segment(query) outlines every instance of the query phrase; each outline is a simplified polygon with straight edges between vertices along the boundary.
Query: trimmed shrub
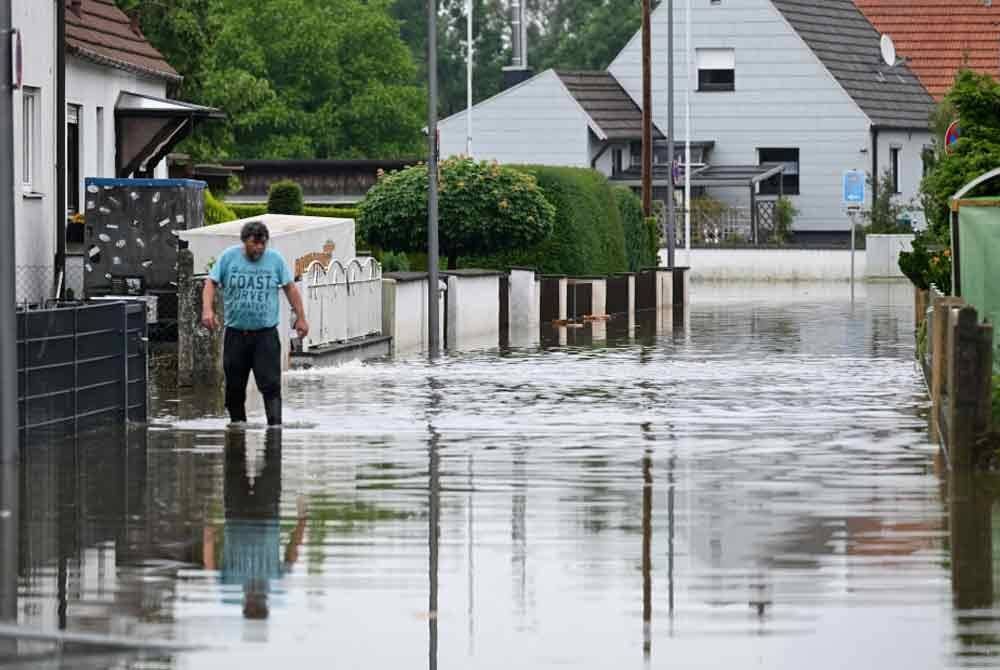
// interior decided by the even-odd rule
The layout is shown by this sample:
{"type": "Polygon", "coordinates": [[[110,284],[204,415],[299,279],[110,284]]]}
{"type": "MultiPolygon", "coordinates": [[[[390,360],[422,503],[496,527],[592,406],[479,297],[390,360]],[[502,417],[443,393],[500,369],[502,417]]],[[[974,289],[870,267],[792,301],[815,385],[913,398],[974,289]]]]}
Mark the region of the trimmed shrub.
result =
{"type": "Polygon", "coordinates": [[[327,217],[336,218],[347,218],[356,219],[358,214],[358,209],[356,208],[329,206],[305,206],[303,214],[307,216],[327,217]]]}
{"type": "Polygon", "coordinates": [[[402,252],[387,251],[382,253],[380,261],[383,272],[403,272],[410,271],[410,262],[408,256],[402,252]]]}
{"type": "Polygon", "coordinates": [[[244,204],[228,203],[227,205],[235,214],[238,219],[252,218],[260,216],[267,213],[267,206],[263,204],[244,204]]]}
{"type": "Polygon", "coordinates": [[[657,266],[658,238],[658,229],[655,217],[647,218],[643,216],[641,199],[630,189],[625,187],[614,187],[614,191],[616,203],[622,223],[627,263],[629,272],[634,272],[644,268],[657,266]]]}
{"type": "Polygon", "coordinates": [[[267,213],[280,214],[301,215],[304,210],[303,195],[301,185],[291,180],[280,180],[270,185],[267,207],[267,213]]]}
{"type": "Polygon", "coordinates": [[[535,267],[542,274],[593,275],[607,275],[628,270],[629,265],[625,248],[625,237],[614,191],[605,176],[595,170],[579,168],[528,165],[515,167],[535,177],[542,192],[556,210],[553,232],[547,239],[526,252],[506,254],[484,259],[471,259],[465,264],[503,269],[515,266],[535,267]]]}
{"type": "Polygon", "coordinates": [[[204,189],[205,209],[205,225],[213,225],[238,219],[236,213],[213,195],[210,190],[204,189]]]}
{"type": "MultiPolygon", "coordinates": [[[[509,250],[529,249],[548,236],[552,228],[554,210],[532,176],[511,168],[465,158],[449,158],[440,164],[439,238],[441,256],[448,258],[448,268],[456,268],[460,256],[499,253],[509,250]]],[[[382,176],[359,206],[358,221],[360,234],[373,245],[398,251],[421,251],[426,249],[428,170],[424,163],[382,176]]]]}

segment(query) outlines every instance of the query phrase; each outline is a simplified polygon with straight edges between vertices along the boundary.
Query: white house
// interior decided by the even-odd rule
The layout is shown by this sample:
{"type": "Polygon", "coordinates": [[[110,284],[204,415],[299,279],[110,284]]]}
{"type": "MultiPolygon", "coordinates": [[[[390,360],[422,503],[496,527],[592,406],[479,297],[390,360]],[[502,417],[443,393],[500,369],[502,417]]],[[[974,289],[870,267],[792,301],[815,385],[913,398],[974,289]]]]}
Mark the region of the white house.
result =
{"type": "MultiPolygon", "coordinates": [[[[851,0],[692,0],[691,46],[686,49],[684,2],[675,2],[675,124],[678,144],[684,135],[684,94],[690,96],[694,163],[710,166],[693,180],[709,188],[709,194],[735,208],[748,208],[750,183],[756,200],[774,199],[783,190],[799,211],[794,228],[800,236],[823,237],[849,230],[849,221],[841,207],[843,170],[862,169],[879,177],[888,168],[902,200],[916,199],[922,171],[923,150],[932,142],[927,122],[934,101],[903,61],[890,66],[883,61],[879,34],[851,0]],[[768,175],[766,167],[783,166],[783,176],[768,175]]],[[[612,179],[634,187],[638,184],[638,130],[617,137],[597,119],[603,114],[630,124],[640,117],[635,101],[641,100],[641,36],[637,33],[603,73],[544,72],[473,107],[474,156],[504,162],[527,162],[596,167],[612,179]],[[604,99],[589,97],[572,83],[603,81],[604,99]],[[635,109],[627,113],[619,97],[610,95],[613,83],[626,93],[635,109]]],[[[667,128],[667,3],[661,3],[652,16],[652,86],[654,123],[659,130],[667,128]]],[[[465,153],[465,115],[463,111],[440,122],[442,153],[465,153]]],[[[654,185],[668,188],[668,156],[658,145],[655,156],[665,169],[656,171],[654,185]]]]}
{"type": "MultiPolygon", "coordinates": [[[[35,302],[53,296],[59,258],[59,236],[66,233],[66,218],[85,209],[84,179],[88,177],[167,177],[165,154],[190,132],[196,120],[221,116],[215,110],[166,99],[168,85],[182,81],[180,76],[112,0],[64,0],[64,16],[60,16],[58,3],[35,0],[13,0],[13,24],[21,39],[23,84],[14,94],[15,171],[19,176],[21,196],[15,204],[17,277],[17,300],[35,302]],[[59,63],[63,63],[65,75],[65,130],[57,130],[59,63]],[[57,173],[58,141],[65,141],[65,180],[57,173]],[[56,44],[60,17],[65,20],[65,44],[56,44]],[[60,182],[65,183],[65,211],[60,211],[63,199],[57,197],[60,182]]],[[[82,230],[71,225],[68,231],[71,244],[82,230]]]]}

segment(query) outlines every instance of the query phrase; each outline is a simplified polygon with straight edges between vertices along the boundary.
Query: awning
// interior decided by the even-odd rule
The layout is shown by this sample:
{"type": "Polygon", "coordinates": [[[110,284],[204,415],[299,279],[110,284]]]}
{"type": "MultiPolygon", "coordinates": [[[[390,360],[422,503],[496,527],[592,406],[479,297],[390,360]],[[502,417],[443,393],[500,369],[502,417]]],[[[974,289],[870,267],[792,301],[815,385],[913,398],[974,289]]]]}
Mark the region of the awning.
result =
{"type": "Polygon", "coordinates": [[[116,174],[120,179],[133,176],[150,177],[153,169],[178,143],[189,135],[198,121],[225,118],[225,114],[217,109],[179,101],[126,92],[121,92],[115,107],[116,127],[116,174]]]}
{"type": "MultiPolygon", "coordinates": [[[[692,187],[751,187],[776,175],[784,172],[784,163],[743,166],[720,166],[710,165],[692,170],[690,183],[692,187]]],[[[631,186],[641,186],[641,169],[633,168],[612,177],[612,182],[631,186]]],[[[653,169],[652,184],[659,187],[669,187],[670,167],[665,165],[655,165],[653,169]]],[[[683,171],[679,169],[675,181],[675,188],[681,188],[684,182],[683,171]]]]}

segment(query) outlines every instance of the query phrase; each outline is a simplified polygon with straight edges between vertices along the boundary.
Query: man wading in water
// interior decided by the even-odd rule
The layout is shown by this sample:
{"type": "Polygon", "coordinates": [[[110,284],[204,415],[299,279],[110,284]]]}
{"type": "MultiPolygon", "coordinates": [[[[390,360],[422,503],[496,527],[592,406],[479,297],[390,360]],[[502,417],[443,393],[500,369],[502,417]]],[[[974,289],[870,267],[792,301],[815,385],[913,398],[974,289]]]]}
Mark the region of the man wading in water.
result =
{"type": "Polygon", "coordinates": [[[212,331],[218,327],[213,308],[216,286],[222,286],[225,324],[223,359],[225,378],[225,404],[233,424],[246,423],[245,399],[249,373],[253,371],[257,386],[263,397],[268,426],[276,426],[282,424],[281,389],[281,345],[277,328],[279,321],[278,288],[283,290],[297,317],[294,327],[301,339],[309,333],[301,297],[288,266],[278,252],[267,248],[270,232],[261,221],[250,221],[241,228],[241,243],[226,250],[211,269],[210,280],[204,283],[202,325],[212,331]]]}

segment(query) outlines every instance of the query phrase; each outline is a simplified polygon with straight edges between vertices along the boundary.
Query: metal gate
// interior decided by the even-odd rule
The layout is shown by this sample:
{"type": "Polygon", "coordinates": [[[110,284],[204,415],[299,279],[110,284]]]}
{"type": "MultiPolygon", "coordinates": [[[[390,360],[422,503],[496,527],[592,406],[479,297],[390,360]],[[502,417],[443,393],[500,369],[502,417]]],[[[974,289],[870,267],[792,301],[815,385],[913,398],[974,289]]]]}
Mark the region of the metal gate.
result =
{"type": "Polygon", "coordinates": [[[113,421],[146,421],[148,376],[146,352],[147,329],[145,304],[132,302],[109,302],[56,307],[52,309],[19,311],[17,316],[18,392],[18,435],[23,444],[33,431],[68,433],[113,421]]]}

